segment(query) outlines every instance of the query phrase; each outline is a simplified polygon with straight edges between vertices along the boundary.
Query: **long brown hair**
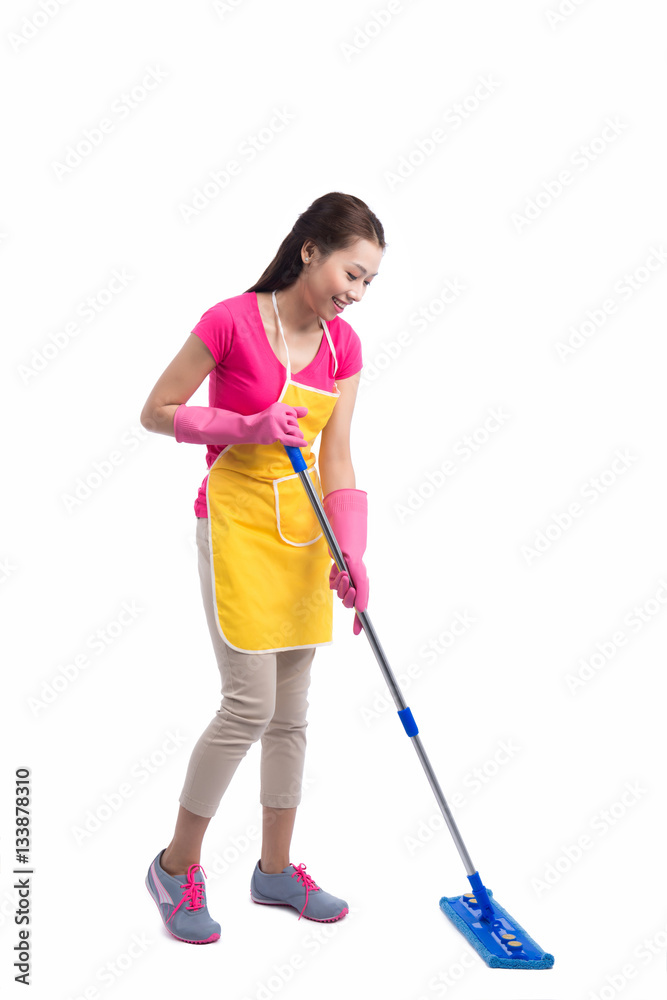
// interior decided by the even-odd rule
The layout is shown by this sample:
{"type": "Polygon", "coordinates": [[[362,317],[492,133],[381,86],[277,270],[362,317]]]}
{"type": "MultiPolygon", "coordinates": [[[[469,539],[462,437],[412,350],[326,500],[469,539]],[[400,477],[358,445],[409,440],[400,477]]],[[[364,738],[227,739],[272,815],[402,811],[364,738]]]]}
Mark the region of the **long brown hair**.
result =
{"type": "Polygon", "coordinates": [[[316,199],[305,212],[300,213],[291,231],[283,240],[274,258],[254,285],[245,292],[277,291],[293,284],[297,279],[304,265],[301,256],[301,250],[305,241],[311,240],[325,259],[335,252],[346,248],[362,238],[376,244],[384,251],[386,245],[383,227],[378,218],[360,198],[340,192],[330,192],[316,199]]]}

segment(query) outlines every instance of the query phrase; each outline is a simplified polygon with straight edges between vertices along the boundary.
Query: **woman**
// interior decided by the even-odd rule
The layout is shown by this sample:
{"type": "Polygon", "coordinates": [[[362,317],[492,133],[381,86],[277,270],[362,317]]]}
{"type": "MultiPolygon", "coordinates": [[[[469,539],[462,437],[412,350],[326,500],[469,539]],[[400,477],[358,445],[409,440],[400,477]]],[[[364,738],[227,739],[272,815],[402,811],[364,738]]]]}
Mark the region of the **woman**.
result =
{"type": "MultiPolygon", "coordinates": [[[[208,914],[200,855],[204,833],[241,759],[256,740],[261,739],[262,850],[251,879],[251,898],[258,903],[291,905],[310,920],[331,921],[345,917],[347,903],[320,888],[303,865],[289,863],[289,850],[303,774],[310,670],[316,647],[332,643],[333,589],[346,607],[365,611],[370,587],[362,558],[366,547],[367,493],[357,489],[350,454],[350,426],[362,363],[360,338],[340,314],[361,299],[378,270],[385,247],[383,226],[361,199],[334,191],[315,200],[297,221],[255,286],[208,309],[152,390],[140,417],[144,428],[176,437],[176,441],[207,445],[208,471],[195,502],[201,592],[222,681],[222,705],[192,750],[173,837],[151,864],[145,881],[168,930],[178,939],[199,945],[220,939],[220,925],[208,914]],[[285,445],[299,447],[351,574],[339,573],[298,474],[294,473],[285,445]],[[209,372],[209,407],[185,405],[209,372]],[[319,475],[310,449],[320,432],[319,475]]],[[[360,632],[359,618],[354,614],[354,633],[360,632]]]]}

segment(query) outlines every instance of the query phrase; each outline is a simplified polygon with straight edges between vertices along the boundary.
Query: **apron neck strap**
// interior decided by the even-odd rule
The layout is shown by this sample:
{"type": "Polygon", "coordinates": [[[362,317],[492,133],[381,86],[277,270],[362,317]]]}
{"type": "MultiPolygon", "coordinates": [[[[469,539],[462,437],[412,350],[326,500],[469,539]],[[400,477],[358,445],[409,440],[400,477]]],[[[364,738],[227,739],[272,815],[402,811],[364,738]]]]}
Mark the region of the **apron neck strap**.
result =
{"type": "Polygon", "coordinates": [[[276,297],[276,293],[275,289],[272,293],[272,299],[277,318],[280,331],[285,348],[287,359],[287,381],[289,382],[291,378],[291,366],[289,353],[282,325],[278,311],[276,297]]]}
{"type": "MultiPolygon", "coordinates": [[[[272,293],[272,299],[280,331],[285,348],[287,359],[287,381],[291,380],[291,365],[289,353],[282,325],[278,311],[276,297],[275,289],[272,293]]],[[[333,344],[326,324],[321,317],[318,317],[320,324],[323,328],[331,351],[334,359],[334,368],[335,366],[334,378],[338,368],[337,359],[333,344]]]]}

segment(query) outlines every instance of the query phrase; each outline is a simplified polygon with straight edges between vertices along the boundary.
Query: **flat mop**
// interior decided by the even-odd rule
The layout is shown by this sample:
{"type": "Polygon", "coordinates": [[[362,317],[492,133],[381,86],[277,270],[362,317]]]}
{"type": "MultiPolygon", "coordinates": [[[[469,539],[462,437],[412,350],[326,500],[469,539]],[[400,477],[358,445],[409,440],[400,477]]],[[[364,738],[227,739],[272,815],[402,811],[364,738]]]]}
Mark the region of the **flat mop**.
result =
{"type": "MultiPolygon", "coordinates": [[[[491,890],[485,887],[470,857],[418,735],[418,729],[409,707],[407,706],[367,613],[355,611],[381,668],[397,708],[397,714],[418,755],[464,865],[472,891],[459,896],[440,898],[439,906],[489,966],[497,968],[536,969],[552,968],[554,956],[544,952],[529,934],[493,899],[491,890]]],[[[338,569],[349,574],[345,561],[307,469],[307,465],[299,448],[285,445],[294,470],[299,476],[312,505],[338,569]]]]}

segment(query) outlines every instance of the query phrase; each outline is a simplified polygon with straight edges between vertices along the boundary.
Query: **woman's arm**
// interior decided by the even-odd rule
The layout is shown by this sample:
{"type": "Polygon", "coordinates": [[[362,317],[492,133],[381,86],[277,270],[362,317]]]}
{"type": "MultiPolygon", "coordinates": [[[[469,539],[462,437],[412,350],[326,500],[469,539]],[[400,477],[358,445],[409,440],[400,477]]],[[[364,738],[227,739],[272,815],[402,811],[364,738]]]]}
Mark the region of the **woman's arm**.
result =
{"type": "Polygon", "coordinates": [[[187,402],[217,363],[209,349],[197,335],[191,333],[181,349],[162,374],[153,388],[141,412],[140,421],[143,427],[154,432],[174,436],[174,413],[181,404],[187,402]]]}
{"type": "Polygon", "coordinates": [[[337,386],[340,394],[333,411],[321,434],[321,442],[318,456],[319,474],[324,496],[338,489],[356,489],[355,475],[350,452],[350,428],[360,377],[360,371],[349,378],[338,381],[337,386]]]}
{"type": "MultiPolygon", "coordinates": [[[[350,426],[361,373],[356,374],[337,383],[340,394],[328,423],[324,426],[319,456],[319,471],[323,497],[323,508],[343,554],[348,572],[339,571],[335,561],[331,567],[328,585],[337,592],[345,607],[354,607],[358,612],[366,611],[369,595],[368,575],[362,558],[366,548],[367,528],[367,493],[356,489],[355,476],[350,453],[350,426]]],[[[354,615],[353,633],[358,635],[362,628],[359,617],[354,615]]]]}

